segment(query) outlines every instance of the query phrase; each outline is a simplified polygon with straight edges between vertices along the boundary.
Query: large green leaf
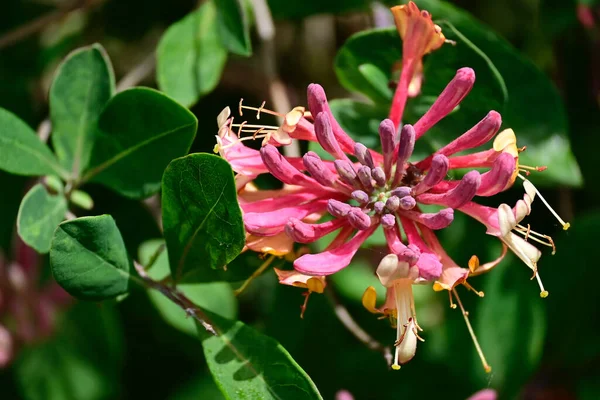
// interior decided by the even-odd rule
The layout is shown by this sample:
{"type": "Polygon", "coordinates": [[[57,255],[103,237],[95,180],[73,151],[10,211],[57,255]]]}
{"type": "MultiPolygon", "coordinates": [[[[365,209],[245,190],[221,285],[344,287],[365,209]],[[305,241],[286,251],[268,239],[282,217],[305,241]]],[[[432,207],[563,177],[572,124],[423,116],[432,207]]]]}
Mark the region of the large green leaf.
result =
{"type": "Polygon", "coordinates": [[[233,175],[230,165],[220,157],[208,154],[192,154],[175,160],[169,165],[164,174],[162,195],[164,235],[169,252],[170,265],[172,276],[176,281],[187,280],[203,280],[206,272],[216,269],[221,269],[238,255],[243,248],[245,237],[241,212],[238,202],[233,175]]]}
{"type": "Polygon", "coordinates": [[[484,372],[477,355],[473,354],[475,369],[481,381],[488,382],[493,387],[502,390],[507,398],[512,398],[538,367],[540,363],[546,331],[546,317],[544,307],[545,300],[540,297],[537,285],[529,280],[530,271],[511,255],[511,262],[504,262],[490,273],[483,288],[486,297],[478,301],[472,317],[479,340],[488,362],[492,367],[492,372],[489,376],[484,372]]]}
{"type": "Polygon", "coordinates": [[[19,210],[17,220],[17,227],[19,235],[25,243],[40,253],[47,253],[50,249],[53,235],[56,228],[60,222],[64,220],[67,209],[67,201],[63,195],[50,195],[42,184],[36,184],[25,196],[22,201],[19,210]]]}
{"type": "Polygon", "coordinates": [[[195,136],[198,121],[191,112],[160,92],[146,88],[133,88],[118,94],[111,99],[102,113],[99,120],[100,135],[93,149],[91,168],[84,175],[81,181],[92,180],[105,185],[125,196],[133,198],[142,198],[150,196],[159,190],[162,174],[170,161],[187,153],[195,136]]]}
{"type": "Polygon", "coordinates": [[[109,215],[103,215],[92,217],[84,217],[64,222],[59,225],[54,235],[50,252],[50,262],[53,274],[57,282],[68,292],[75,297],[87,300],[100,300],[112,298],[128,292],[130,281],[130,260],[120,233],[113,218],[109,215]]]}
{"type": "MultiPolygon", "coordinates": [[[[555,88],[548,78],[507,42],[469,15],[444,2],[432,1],[416,1],[420,7],[431,12],[435,20],[449,21],[460,32],[459,36],[447,25],[442,23],[446,37],[457,42],[456,47],[447,44],[425,58],[422,97],[427,99],[438,95],[460,67],[468,66],[474,69],[477,75],[477,81],[474,88],[461,104],[460,110],[447,117],[424,137],[435,147],[448,142],[467,130],[484,116],[491,108],[501,112],[505,127],[514,128],[521,146],[526,145],[528,150],[520,155],[520,163],[531,165],[549,165],[549,169],[535,178],[536,182],[581,185],[581,172],[570,150],[565,113],[561,100],[555,88]]],[[[362,32],[349,39],[337,55],[335,66],[337,75],[343,85],[350,90],[362,92],[379,106],[390,107],[392,92],[384,89],[392,77],[393,64],[401,58],[401,42],[395,28],[362,32]]],[[[424,111],[423,98],[409,100],[404,118],[405,122],[414,123],[424,111]]]]}
{"type": "Polygon", "coordinates": [[[231,321],[211,314],[211,321],[218,335],[214,336],[206,333],[202,326],[197,327],[203,340],[203,346],[208,366],[217,384],[227,399],[322,399],[318,390],[310,378],[292,358],[289,354],[276,340],[259,332],[239,321],[231,321]]]}
{"type": "MultiPolygon", "coordinates": [[[[228,319],[235,319],[237,315],[237,301],[230,284],[225,282],[211,282],[207,283],[181,284],[176,288],[195,304],[204,310],[210,311],[228,319]]],[[[147,293],[165,321],[175,328],[192,336],[197,336],[197,331],[194,320],[190,318],[182,309],[157,291],[152,290],[147,293]]],[[[165,249],[157,256],[147,275],[159,282],[170,275],[167,250],[165,249]]],[[[146,266],[156,254],[159,247],[164,245],[163,240],[152,240],[144,243],[139,250],[139,262],[146,266]]]]}
{"type": "Polygon", "coordinates": [[[202,6],[171,26],[165,33],[160,42],[157,49],[157,80],[159,88],[167,94],[185,106],[190,106],[196,103],[200,97],[212,91],[218,83],[227,58],[227,50],[220,41],[217,19],[217,12],[212,2],[205,2],[202,6]]]}
{"type": "Polygon", "coordinates": [[[249,29],[249,22],[244,0],[213,0],[217,11],[217,24],[222,43],[230,51],[236,54],[249,57],[252,53],[249,29]]]}
{"type": "Polygon", "coordinates": [[[42,143],[34,131],[24,122],[15,115],[4,109],[0,108],[0,169],[14,174],[35,176],[57,174],[67,178],[68,172],[63,169],[54,155],[46,145],[42,143]]]}
{"type": "Polygon", "coordinates": [[[110,307],[98,307],[94,304],[79,303],[62,315],[58,315],[56,322],[57,332],[43,342],[24,346],[18,356],[15,366],[15,376],[24,400],[63,400],[67,399],[88,400],[99,400],[116,397],[119,391],[118,383],[121,377],[121,370],[123,366],[123,337],[116,310],[110,307]]]}
{"type": "Polygon", "coordinates": [[[49,100],[50,104],[50,115],[53,129],[51,138],[53,146],[59,159],[64,167],[72,171],[73,176],[77,177],[88,167],[94,143],[97,133],[97,122],[103,107],[112,96],[115,90],[115,80],[109,58],[104,49],[98,44],[76,50],[67,56],[65,60],[58,69],[50,90],[49,100]]]}

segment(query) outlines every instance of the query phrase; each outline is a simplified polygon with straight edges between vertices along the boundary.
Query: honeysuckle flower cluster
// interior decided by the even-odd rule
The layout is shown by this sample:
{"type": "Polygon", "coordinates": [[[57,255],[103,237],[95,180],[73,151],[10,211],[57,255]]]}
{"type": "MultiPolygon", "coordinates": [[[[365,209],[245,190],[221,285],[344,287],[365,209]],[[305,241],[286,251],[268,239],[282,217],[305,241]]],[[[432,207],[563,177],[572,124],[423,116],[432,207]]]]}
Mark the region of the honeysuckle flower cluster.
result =
{"type": "MultiPolygon", "coordinates": [[[[307,288],[311,291],[323,292],[326,277],[345,268],[368,237],[379,227],[383,227],[389,254],[383,257],[376,270],[380,282],[386,289],[386,302],[376,307],[376,289],[370,286],[363,295],[363,304],[369,311],[387,316],[397,331],[392,368],[397,369],[414,357],[422,329],[418,324],[412,286],[426,284],[438,291],[448,290],[453,308],[453,296],[460,307],[486,371],[490,369],[477,342],[455,287],[461,284],[483,297],[467,283],[467,278],[488,271],[500,262],[510,248],[533,272],[539,283],[542,296],[547,296],[536,267],[541,253],[530,241],[554,247],[551,237],[535,232],[520,223],[531,211],[532,202],[539,193],[525,177],[530,171],[544,168],[521,166],[515,133],[510,128],[499,133],[502,122],[499,112],[491,111],[469,130],[424,159],[412,160],[415,142],[459,105],[475,83],[475,72],[469,68],[460,68],[428,111],[414,124],[402,124],[403,111],[408,97],[417,95],[422,81],[422,57],[444,44],[445,38],[428,13],[411,4],[391,8],[403,43],[402,71],[388,117],[379,126],[381,152],[369,149],[346,134],[332,114],[324,89],[317,84],[310,84],[307,91],[308,110],[298,106],[282,117],[281,126],[254,125],[234,122],[228,107],[218,117],[219,130],[216,149],[229,162],[236,173],[236,182],[247,235],[247,249],[275,255],[285,255],[292,251],[294,243],[311,243],[331,233],[336,235],[323,252],[304,254],[294,260],[294,271],[277,271],[281,283],[307,288]],[[502,254],[495,260],[482,264],[475,255],[469,262],[467,268],[461,267],[447,254],[434,232],[452,224],[456,210],[462,212],[485,224],[488,234],[499,238],[503,245],[502,254]],[[518,176],[524,181],[525,195],[514,207],[504,204],[494,208],[477,204],[475,198],[492,196],[511,187],[518,176]],[[286,157],[278,149],[290,144],[292,140],[317,142],[329,158],[323,158],[315,152],[309,151],[301,157],[286,157]],[[252,181],[260,174],[270,174],[283,183],[283,188],[275,190],[259,190],[252,181]],[[450,170],[469,169],[458,181],[447,178],[450,170]],[[463,153],[493,140],[490,149],[469,154],[463,153]],[[260,150],[245,146],[244,141],[262,139],[260,150]],[[423,212],[423,205],[439,207],[437,212],[423,212]]],[[[257,120],[263,112],[279,115],[262,107],[249,107],[240,102],[239,115],[245,110],[257,111],[257,120]]],[[[565,229],[569,226],[559,218],[565,229]]]]}

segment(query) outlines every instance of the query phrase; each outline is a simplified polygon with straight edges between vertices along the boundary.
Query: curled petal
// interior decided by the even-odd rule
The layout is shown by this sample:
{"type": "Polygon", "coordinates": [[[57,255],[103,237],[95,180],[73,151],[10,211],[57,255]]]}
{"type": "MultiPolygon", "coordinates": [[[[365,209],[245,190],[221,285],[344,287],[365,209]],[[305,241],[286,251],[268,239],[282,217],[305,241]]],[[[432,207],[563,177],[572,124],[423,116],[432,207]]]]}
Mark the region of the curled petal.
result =
{"type": "Polygon", "coordinates": [[[433,291],[451,290],[459,284],[464,283],[469,275],[469,269],[468,268],[455,267],[443,268],[442,274],[440,276],[433,284],[433,291]]]}
{"type": "Polygon", "coordinates": [[[295,260],[294,267],[299,272],[310,275],[330,275],[344,268],[349,265],[354,255],[363,242],[370,236],[377,227],[377,224],[373,224],[369,229],[358,232],[352,239],[338,247],[316,254],[306,254],[295,260]]]}
{"type": "Polygon", "coordinates": [[[419,276],[423,279],[427,281],[431,281],[439,278],[442,273],[442,264],[434,253],[422,252],[416,264],[419,272],[419,276]]]}
{"type": "Polygon", "coordinates": [[[273,268],[279,279],[279,283],[292,286],[297,287],[305,288],[312,292],[323,293],[324,289],[326,285],[326,281],[324,276],[311,276],[302,274],[295,271],[282,270],[275,268],[273,268]]]}
{"type": "Polygon", "coordinates": [[[512,184],[517,173],[515,157],[507,153],[501,153],[496,160],[495,160],[491,170],[481,175],[481,184],[477,191],[477,196],[492,196],[504,190],[512,184]]]}
{"type": "Polygon", "coordinates": [[[463,99],[470,91],[475,81],[475,74],[473,70],[465,67],[458,70],[454,78],[449,83],[436,100],[429,110],[415,123],[414,128],[417,140],[419,138],[434,125],[449,114],[463,99]]]}
{"type": "Polygon", "coordinates": [[[296,218],[290,218],[285,227],[285,231],[290,238],[299,243],[311,243],[347,224],[346,220],[337,218],[320,224],[312,224],[303,222],[296,218]]]}
{"type": "Polygon", "coordinates": [[[246,239],[246,247],[251,250],[260,253],[265,253],[277,256],[282,256],[287,254],[293,250],[294,241],[287,236],[284,232],[282,232],[274,236],[264,236],[248,235],[246,239]]]}
{"type": "Polygon", "coordinates": [[[388,254],[381,260],[376,270],[376,273],[382,285],[386,287],[392,286],[396,280],[405,279],[415,280],[418,276],[418,269],[410,267],[408,262],[399,260],[397,254],[388,254]]]}

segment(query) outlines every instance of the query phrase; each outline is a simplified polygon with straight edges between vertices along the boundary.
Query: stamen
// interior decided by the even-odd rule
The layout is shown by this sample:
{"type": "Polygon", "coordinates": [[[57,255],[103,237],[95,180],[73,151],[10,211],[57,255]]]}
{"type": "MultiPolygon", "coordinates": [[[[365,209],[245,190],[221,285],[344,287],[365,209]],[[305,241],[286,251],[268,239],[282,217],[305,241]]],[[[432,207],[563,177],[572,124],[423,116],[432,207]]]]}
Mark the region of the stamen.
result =
{"type": "Polygon", "coordinates": [[[260,119],[260,114],[261,112],[269,114],[278,116],[282,116],[281,114],[267,109],[265,109],[266,100],[262,102],[260,107],[258,108],[249,106],[245,106],[241,103],[243,103],[243,98],[241,98],[239,103],[238,110],[240,116],[244,116],[243,115],[242,109],[254,110],[257,111],[256,119],[260,119]]]}
{"type": "Polygon", "coordinates": [[[525,227],[519,224],[514,228],[515,232],[519,233],[523,235],[526,241],[530,239],[537,242],[541,244],[552,248],[552,255],[556,254],[556,248],[555,244],[553,240],[549,235],[541,234],[530,229],[530,225],[525,227]],[[547,240],[547,242],[539,239],[533,236],[536,236],[547,240]]]}
{"type": "Polygon", "coordinates": [[[450,306],[451,309],[456,309],[457,306],[456,305],[453,301],[452,296],[452,292],[450,291],[448,291],[450,306]]]}
{"type": "Polygon", "coordinates": [[[255,278],[261,275],[270,265],[275,259],[275,255],[271,255],[271,256],[267,258],[265,262],[256,270],[253,273],[240,287],[234,291],[234,296],[239,296],[255,278]]]}
{"type": "Polygon", "coordinates": [[[483,366],[486,373],[490,373],[492,369],[490,365],[488,364],[478,341],[473,329],[471,325],[468,316],[468,312],[464,308],[456,290],[457,289],[452,289],[452,291],[462,312],[467,328],[472,339],[483,366]]]}
{"type": "Polygon", "coordinates": [[[548,297],[549,293],[549,292],[545,290],[540,276],[538,272],[536,271],[535,275],[539,285],[540,289],[540,296],[541,298],[545,298],[548,297]]]}
{"type": "Polygon", "coordinates": [[[482,299],[485,295],[483,291],[478,291],[471,286],[470,284],[465,281],[461,283],[467,288],[467,289],[472,291],[480,297],[482,297],[482,299]]]}
{"type": "Polygon", "coordinates": [[[564,221],[554,210],[545,199],[541,194],[537,188],[528,180],[520,174],[518,175],[524,182],[528,182],[534,190],[535,190],[536,194],[551,212],[563,227],[563,230],[568,230],[570,226],[570,223],[564,221]]]}
{"type": "Polygon", "coordinates": [[[309,289],[307,292],[303,292],[302,294],[305,298],[303,305],[299,308],[301,308],[301,311],[300,318],[303,319],[305,311],[306,311],[308,301],[309,297],[312,292],[309,289]]]}
{"type": "Polygon", "coordinates": [[[535,167],[524,165],[519,165],[519,169],[534,171],[541,172],[545,171],[548,167],[546,166],[535,166],[535,167]]]}

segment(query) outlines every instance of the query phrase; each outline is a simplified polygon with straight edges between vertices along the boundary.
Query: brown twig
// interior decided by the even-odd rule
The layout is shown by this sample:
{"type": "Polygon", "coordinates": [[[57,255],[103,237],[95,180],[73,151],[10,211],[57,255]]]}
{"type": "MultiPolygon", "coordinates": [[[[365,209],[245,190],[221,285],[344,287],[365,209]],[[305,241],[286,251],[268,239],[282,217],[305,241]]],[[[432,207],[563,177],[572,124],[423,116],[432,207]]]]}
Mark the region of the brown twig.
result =
{"type": "Polygon", "coordinates": [[[334,311],[338,319],[351,334],[370,349],[381,352],[389,365],[392,363],[392,355],[390,347],[384,346],[372,337],[358,325],[346,308],[339,300],[339,299],[333,288],[330,285],[325,288],[325,294],[333,305],[334,311]]]}
{"type": "Polygon", "coordinates": [[[99,5],[105,1],[103,0],[77,0],[60,9],[52,11],[20,26],[0,37],[0,49],[13,45],[35,33],[40,31],[50,24],[67,16],[71,13],[83,9],[87,9],[99,5]]]}
{"type": "Polygon", "coordinates": [[[201,309],[197,306],[182,293],[173,287],[167,286],[150,278],[143,266],[136,261],[134,261],[134,266],[145,284],[150,288],[158,291],[178,306],[189,316],[193,318],[204,327],[206,331],[214,335],[217,335],[217,333],[207,317],[201,309]]]}

